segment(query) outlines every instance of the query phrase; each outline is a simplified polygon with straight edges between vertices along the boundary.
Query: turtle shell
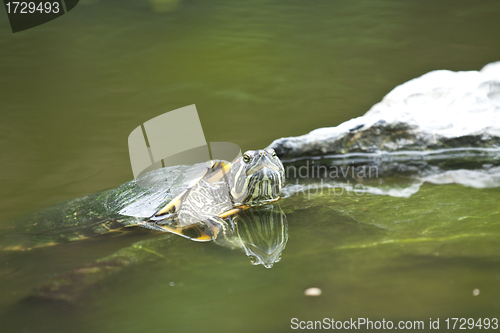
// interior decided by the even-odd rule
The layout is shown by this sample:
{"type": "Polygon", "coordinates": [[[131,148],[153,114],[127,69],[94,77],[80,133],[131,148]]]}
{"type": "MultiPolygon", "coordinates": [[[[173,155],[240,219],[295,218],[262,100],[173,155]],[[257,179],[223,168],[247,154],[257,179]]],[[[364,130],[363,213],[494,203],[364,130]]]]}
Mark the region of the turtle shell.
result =
{"type": "Polygon", "coordinates": [[[0,248],[16,250],[51,245],[86,238],[116,230],[126,226],[132,226],[145,221],[159,209],[165,205],[171,200],[197,183],[207,172],[213,163],[208,162],[191,165],[180,165],[153,170],[116,188],[99,193],[57,204],[28,215],[16,222],[14,233],[2,237],[0,248]]]}

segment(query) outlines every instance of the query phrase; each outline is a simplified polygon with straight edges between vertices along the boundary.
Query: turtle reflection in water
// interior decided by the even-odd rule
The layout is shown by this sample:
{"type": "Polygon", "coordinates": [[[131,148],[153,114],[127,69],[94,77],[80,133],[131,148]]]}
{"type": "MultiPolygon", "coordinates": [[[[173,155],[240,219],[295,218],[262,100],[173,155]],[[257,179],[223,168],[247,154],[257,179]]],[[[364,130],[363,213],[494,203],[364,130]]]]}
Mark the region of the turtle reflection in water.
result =
{"type": "Polygon", "coordinates": [[[169,167],[152,171],[115,189],[50,207],[29,217],[27,231],[37,237],[30,237],[29,242],[3,247],[12,250],[44,246],[86,238],[99,234],[127,230],[123,227],[140,226],[164,232],[171,232],[193,240],[202,241],[215,240],[218,244],[232,248],[238,247],[243,248],[254,264],[262,264],[266,267],[271,267],[278,259],[287,241],[287,223],[284,215],[277,205],[270,205],[270,208],[248,209],[252,207],[261,206],[277,201],[284,181],[284,167],[272,148],[247,152],[231,164],[224,161],[213,161],[208,164],[169,167]]]}
{"type": "Polygon", "coordinates": [[[285,247],[288,239],[288,227],[286,217],[278,204],[274,204],[263,207],[243,211],[238,214],[231,217],[227,223],[223,223],[223,231],[215,240],[216,244],[231,248],[242,248],[250,259],[253,265],[257,265],[261,264],[267,268],[271,268],[273,264],[281,259],[281,254],[285,247]]]}

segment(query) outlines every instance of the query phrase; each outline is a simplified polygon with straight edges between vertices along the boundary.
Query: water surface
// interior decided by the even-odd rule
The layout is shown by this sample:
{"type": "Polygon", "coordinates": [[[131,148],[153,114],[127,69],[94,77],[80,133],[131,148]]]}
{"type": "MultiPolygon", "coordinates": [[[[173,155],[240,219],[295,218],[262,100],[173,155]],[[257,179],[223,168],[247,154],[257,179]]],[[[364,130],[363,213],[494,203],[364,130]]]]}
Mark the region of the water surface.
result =
{"type": "MultiPolygon", "coordinates": [[[[1,154],[0,229],[7,230],[26,213],[60,202],[117,186],[133,178],[127,148],[127,135],[138,125],[162,113],[196,103],[207,141],[237,142],[243,150],[263,148],[278,137],[304,134],[318,127],[333,126],[365,112],[395,86],[434,69],[475,70],[498,59],[499,1],[288,1],[181,1],[173,12],[156,12],[148,1],[83,1],[68,14],[54,21],[13,35],[5,14],[0,15],[0,148],[1,154]]],[[[289,331],[291,317],[307,320],[359,317],[422,320],[451,316],[492,317],[500,310],[498,240],[499,190],[425,184],[410,199],[371,195],[343,196],[296,194],[281,202],[289,223],[289,240],[281,261],[271,269],[251,265],[243,253],[214,245],[175,240],[173,256],[136,265],[109,279],[75,311],[18,303],[35,287],[54,276],[111,254],[138,241],[156,237],[152,234],[68,244],[25,252],[2,254],[0,273],[0,309],[10,315],[1,323],[15,331],[69,331],[120,332],[211,331],[270,332],[289,331]],[[324,293],[319,298],[306,298],[302,293],[309,287],[320,287],[324,293]],[[31,321],[22,318],[29,310],[31,321]]]]}

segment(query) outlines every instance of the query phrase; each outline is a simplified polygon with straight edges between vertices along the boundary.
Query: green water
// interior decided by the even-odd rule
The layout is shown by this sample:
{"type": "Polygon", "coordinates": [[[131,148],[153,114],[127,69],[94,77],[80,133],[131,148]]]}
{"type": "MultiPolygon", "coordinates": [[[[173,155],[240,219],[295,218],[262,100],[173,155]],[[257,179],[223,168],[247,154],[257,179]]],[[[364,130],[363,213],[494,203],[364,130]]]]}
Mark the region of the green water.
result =
{"type": "MultiPolygon", "coordinates": [[[[434,69],[475,70],[499,58],[499,1],[182,1],[169,13],[155,12],[148,1],[82,1],[70,13],[44,25],[12,35],[6,14],[0,14],[0,143],[1,158],[0,230],[9,230],[21,215],[56,203],[118,186],[132,178],[127,145],[128,134],[139,125],[159,114],[196,103],[207,141],[237,142],[243,150],[262,148],[281,136],[300,135],[318,127],[333,126],[364,113],[395,86],[434,69]]],[[[171,252],[127,268],[107,280],[75,309],[21,302],[34,288],[55,276],[112,254],[139,241],[156,239],[151,232],[73,243],[30,251],[0,254],[0,304],[2,332],[273,332],[290,331],[290,319],[313,320],[367,317],[373,320],[424,320],[427,330],[429,318],[441,318],[441,329],[447,317],[491,318],[500,314],[499,189],[473,189],[455,185],[425,185],[409,199],[365,194],[361,196],[294,195],[280,202],[288,220],[289,239],[281,261],[271,269],[251,265],[244,253],[211,244],[196,243],[177,237],[171,240],[171,252]],[[318,286],[324,293],[319,297],[304,297],[304,289],[318,286]]]]}

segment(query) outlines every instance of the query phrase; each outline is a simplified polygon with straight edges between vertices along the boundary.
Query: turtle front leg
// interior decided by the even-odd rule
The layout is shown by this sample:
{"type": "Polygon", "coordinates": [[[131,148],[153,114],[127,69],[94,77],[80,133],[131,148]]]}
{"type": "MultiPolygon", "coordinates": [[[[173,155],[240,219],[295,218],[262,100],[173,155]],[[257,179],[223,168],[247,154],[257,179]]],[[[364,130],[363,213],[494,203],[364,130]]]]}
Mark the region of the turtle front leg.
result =
{"type": "Polygon", "coordinates": [[[213,232],[211,225],[210,230],[206,230],[203,225],[199,224],[194,224],[182,227],[168,224],[157,224],[157,230],[159,230],[176,234],[194,241],[203,241],[201,242],[210,241],[214,238],[212,234],[213,232]]]}
{"type": "Polygon", "coordinates": [[[210,241],[217,238],[219,232],[225,228],[226,222],[221,218],[217,216],[209,217],[202,221],[183,226],[181,226],[176,219],[163,222],[158,222],[154,223],[156,230],[173,233],[195,241],[210,241]]]}
{"type": "Polygon", "coordinates": [[[236,214],[240,212],[249,208],[250,208],[250,206],[244,205],[240,205],[224,212],[218,215],[221,218],[225,218],[236,214]]]}

